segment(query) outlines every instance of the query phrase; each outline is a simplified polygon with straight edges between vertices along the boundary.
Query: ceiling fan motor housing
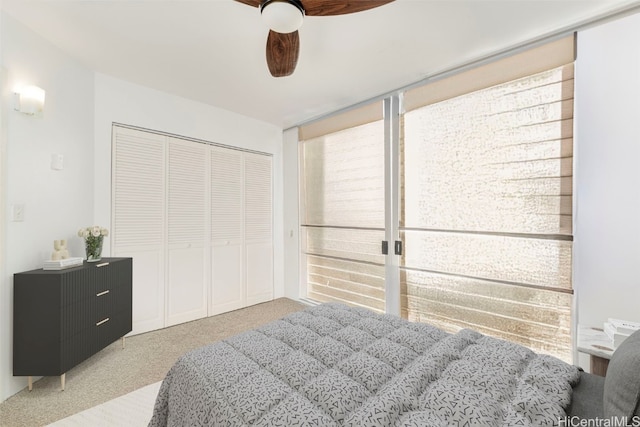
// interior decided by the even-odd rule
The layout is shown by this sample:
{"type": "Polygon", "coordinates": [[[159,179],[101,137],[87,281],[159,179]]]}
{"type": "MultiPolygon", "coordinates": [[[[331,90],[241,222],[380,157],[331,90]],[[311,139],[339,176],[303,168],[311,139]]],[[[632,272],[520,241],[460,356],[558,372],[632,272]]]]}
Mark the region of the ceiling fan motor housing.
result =
{"type": "Polygon", "coordinates": [[[247,5],[259,8],[264,22],[270,29],[267,39],[266,52],[267,63],[269,70],[274,77],[281,77],[291,75],[296,67],[299,54],[300,43],[298,30],[302,24],[305,16],[328,16],[349,14],[369,10],[392,2],[395,0],[234,0],[247,5]]]}
{"type": "Polygon", "coordinates": [[[276,32],[285,34],[294,32],[298,30],[302,24],[305,13],[302,3],[298,0],[263,0],[260,4],[260,11],[265,22],[270,29],[276,32]]]}

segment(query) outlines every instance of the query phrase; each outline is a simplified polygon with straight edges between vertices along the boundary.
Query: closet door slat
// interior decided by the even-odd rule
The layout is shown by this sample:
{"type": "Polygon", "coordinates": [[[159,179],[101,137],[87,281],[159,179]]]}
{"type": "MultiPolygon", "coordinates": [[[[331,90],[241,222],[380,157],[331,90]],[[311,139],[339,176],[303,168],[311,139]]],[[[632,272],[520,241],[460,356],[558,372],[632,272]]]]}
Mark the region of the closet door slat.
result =
{"type": "Polygon", "coordinates": [[[169,140],[168,153],[168,240],[170,245],[183,243],[192,244],[196,243],[203,244],[206,240],[207,176],[207,148],[204,144],[172,138],[169,140]]]}
{"type": "Polygon", "coordinates": [[[245,153],[245,166],[244,170],[245,180],[245,235],[247,240],[270,240],[272,237],[272,161],[271,157],[264,156],[251,153],[245,153]]]}
{"type": "Polygon", "coordinates": [[[242,172],[243,166],[243,152],[216,147],[211,147],[211,240],[235,240],[243,238],[243,176],[242,172]]]}

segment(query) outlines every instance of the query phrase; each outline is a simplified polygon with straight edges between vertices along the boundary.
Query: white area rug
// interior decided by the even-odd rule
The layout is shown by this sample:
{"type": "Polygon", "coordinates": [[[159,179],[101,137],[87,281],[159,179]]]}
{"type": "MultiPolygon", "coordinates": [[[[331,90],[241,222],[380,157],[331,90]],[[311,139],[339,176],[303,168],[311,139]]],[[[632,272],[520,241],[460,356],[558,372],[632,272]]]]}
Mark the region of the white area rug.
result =
{"type": "Polygon", "coordinates": [[[153,408],[161,383],[161,381],[144,387],[127,394],[50,424],[49,427],[111,427],[115,426],[130,427],[147,426],[152,416],[153,408]]]}

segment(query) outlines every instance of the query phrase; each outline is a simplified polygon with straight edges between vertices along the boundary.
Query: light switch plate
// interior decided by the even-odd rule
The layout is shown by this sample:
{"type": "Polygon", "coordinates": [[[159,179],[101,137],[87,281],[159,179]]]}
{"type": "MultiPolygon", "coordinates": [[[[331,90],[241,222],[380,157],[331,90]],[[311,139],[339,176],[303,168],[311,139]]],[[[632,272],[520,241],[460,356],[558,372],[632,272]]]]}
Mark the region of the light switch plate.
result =
{"type": "Polygon", "coordinates": [[[15,222],[20,222],[24,221],[24,204],[15,204],[13,205],[12,206],[12,221],[15,222]]]}
{"type": "Polygon", "coordinates": [[[58,171],[63,170],[63,164],[64,158],[63,154],[52,154],[51,159],[51,168],[52,170],[56,170],[58,171]]]}

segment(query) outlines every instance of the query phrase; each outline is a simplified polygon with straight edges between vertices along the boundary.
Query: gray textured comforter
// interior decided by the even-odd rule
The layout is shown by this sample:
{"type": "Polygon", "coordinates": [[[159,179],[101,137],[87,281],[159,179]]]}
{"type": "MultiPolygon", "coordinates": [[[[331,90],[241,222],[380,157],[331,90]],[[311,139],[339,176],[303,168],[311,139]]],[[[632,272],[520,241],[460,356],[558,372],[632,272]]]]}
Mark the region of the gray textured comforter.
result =
{"type": "Polygon", "coordinates": [[[431,326],[337,304],[325,304],[295,313],[256,329],[190,352],[181,357],[168,373],[159,391],[150,426],[246,426],[434,426],[465,425],[478,426],[557,425],[570,402],[572,387],[580,377],[576,368],[550,356],[539,355],[524,347],[467,330],[451,335],[431,326]]]}

